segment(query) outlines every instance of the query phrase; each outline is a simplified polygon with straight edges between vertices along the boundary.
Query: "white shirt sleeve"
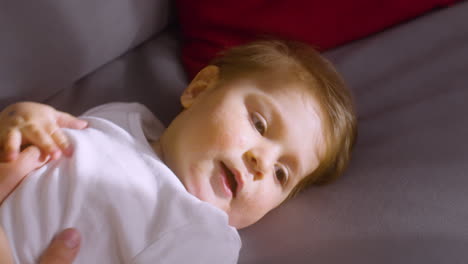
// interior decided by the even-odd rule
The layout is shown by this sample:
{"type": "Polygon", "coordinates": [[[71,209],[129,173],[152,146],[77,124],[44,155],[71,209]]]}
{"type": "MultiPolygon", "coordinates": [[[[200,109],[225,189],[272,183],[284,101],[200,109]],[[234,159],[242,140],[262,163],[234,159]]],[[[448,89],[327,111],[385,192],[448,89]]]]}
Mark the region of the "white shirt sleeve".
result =
{"type": "Polygon", "coordinates": [[[153,263],[170,264],[236,264],[241,245],[239,237],[230,230],[225,228],[216,228],[215,226],[206,224],[189,224],[164,234],[141,252],[133,259],[132,264],[149,264],[153,263]]]}

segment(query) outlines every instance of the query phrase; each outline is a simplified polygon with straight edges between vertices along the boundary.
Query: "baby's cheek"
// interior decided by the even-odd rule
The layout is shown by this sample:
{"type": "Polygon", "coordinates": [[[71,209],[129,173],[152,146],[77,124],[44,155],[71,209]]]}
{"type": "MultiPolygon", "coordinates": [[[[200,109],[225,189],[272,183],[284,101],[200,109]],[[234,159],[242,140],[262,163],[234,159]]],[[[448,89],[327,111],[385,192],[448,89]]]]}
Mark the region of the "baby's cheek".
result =
{"type": "Polygon", "coordinates": [[[226,150],[236,148],[245,148],[248,143],[248,139],[247,135],[248,131],[244,122],[241,115],[232,116],[232,112],[230,115],[225,112],[220,113],[215,116],[221,118],[214,118],[214,122],[210,125],[212,130],[210,134],[215,137],[211,143],[216,143],[217,148],[221,150],[226,150]],[[229,118],[225,117],[229,116],[229,118]]]}
{"type": "Polygon", "coordinates": [[[237,131],[226,131],[224,132],[219,134],[216,141],[217,145],[220,150],[239,149],[244,149],[247,143],[247,138],[241,133],[237,131]]]}
{"type": "Polygon", "coordinates": [[[239,148],[245,149],[248,143],[248,138],[242,134],[243,135],[239,135],[236,140],[236,146],[241,147],[239,148]]]}

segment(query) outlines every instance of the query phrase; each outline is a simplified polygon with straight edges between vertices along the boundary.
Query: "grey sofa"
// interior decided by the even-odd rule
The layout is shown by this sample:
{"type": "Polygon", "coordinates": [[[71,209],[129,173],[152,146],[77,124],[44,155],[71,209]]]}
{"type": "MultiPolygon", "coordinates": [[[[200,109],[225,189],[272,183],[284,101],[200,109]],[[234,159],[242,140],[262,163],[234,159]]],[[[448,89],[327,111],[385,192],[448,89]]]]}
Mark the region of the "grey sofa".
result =
{"type": "MultiPolygon", "coordinates": [[[[310,189],[266,216],[262,221],[240,232],[243,242],[239,263],[249,264],[272,263],[320,263],[325,264],[348,263],[445,263],[449,264],[468,263],[468,19],[468,1],[438,10],[385,31],[325,53],[337,66],[349,84],[356,98],[359,117],[359,137],[350,168],[340,180],[328,186],[310,189]]],[[[49,103],[59,109],[77,114],[93,106],[112,101],[138,101],[144,103],[167,124],[179,112],[178,97],[187,82],[179,57],[180,40],[172,2],[168,0],[60,1],[5,1],[0,1],[0,109],[17,100],[31,100],[49,103]]]]}

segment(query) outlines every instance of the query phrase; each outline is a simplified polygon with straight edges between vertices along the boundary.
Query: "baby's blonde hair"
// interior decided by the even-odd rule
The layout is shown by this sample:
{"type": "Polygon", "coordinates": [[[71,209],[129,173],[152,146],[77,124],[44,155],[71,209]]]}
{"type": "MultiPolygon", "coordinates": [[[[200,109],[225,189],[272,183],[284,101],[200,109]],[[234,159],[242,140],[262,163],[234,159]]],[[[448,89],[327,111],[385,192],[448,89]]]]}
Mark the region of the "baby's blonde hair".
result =
{"type": "Polygon", "coordinates": [[[331,182],[340,176],[348,165],[357,133],[357,121],[351,95],[343,80],[331,63],[310,46],[299,42],[278,40],[261,40],[232,48],[223,52],[210,63],[219,67],[219,81],[224,82],[229,82],[241,77],[255,77],[261,75],[282,80],[302,83],[309,87],[312,94],[318,102],[321,108],[321,116],[325,146],[325,150],[316,169],[297,184],[291,193],[290,198],[306,187],[313,184],[322,185],[331,182]]]}

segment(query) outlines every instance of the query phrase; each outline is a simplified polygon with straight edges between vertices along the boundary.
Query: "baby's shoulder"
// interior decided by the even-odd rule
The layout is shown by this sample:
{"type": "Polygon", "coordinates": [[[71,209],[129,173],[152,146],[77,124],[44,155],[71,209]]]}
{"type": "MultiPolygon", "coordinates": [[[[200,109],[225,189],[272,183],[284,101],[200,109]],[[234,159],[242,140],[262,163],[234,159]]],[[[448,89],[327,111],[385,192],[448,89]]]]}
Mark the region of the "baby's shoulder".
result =
{"type": "Polygon", "coordinates": [[[124,114],[129,113],[143,113],[147,114],[150,110],[142,104],[135,102],[115,102],[111,103],[108,103],[94,107],[88,110],[81,115],[83,117],[87,116],[100,117],[104,117],[124,114]]]}
{"type": "Polygon", "coordinates": [[[100,120],[96,123],[106,123],[110,126],[114,125],[123,129],[128,132],[133,136],[140,137],[142,141],[145,136],[151,138],[157,138],[161,132],[165,129],[164,125],[145,105],[138,103],[115,102],[102,105],[93,108],[87,111],[80,116],[83,119],[90,120],[90,127],[96,124],[91,120],[100,120]]]}

